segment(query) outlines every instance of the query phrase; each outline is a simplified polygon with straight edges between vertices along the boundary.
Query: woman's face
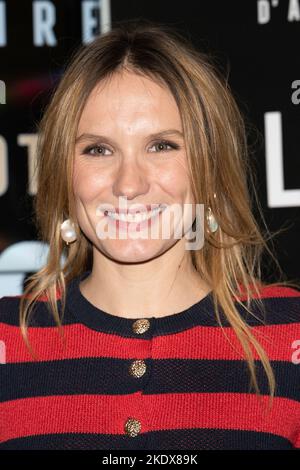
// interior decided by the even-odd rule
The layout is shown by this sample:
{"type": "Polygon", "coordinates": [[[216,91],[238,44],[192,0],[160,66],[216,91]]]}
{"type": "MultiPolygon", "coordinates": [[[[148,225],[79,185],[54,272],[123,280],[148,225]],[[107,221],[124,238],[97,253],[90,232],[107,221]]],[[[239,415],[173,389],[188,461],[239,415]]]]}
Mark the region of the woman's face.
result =
{"type": "MultiPolygon", "coordinates": [[[[129,262],[147,261],[163,253],[180,240],[174,236],[174,217],[171,212],[170,236],[162,237],[162,225],[168,222],[164,218],[171,207],[191,207],[194,215],[193,199],[189,180],[187,162],[180,116],[175,100],[167,88],[162,87],[150,79],[126,71],[115,75],[107,82],[98,84],[88,98],[79,123],[76,142],[73,184],[78,222],[87,237],[101,252],[118,261],[129,262]],[[166,209],[144,223],[139,227],[137,223],[124,221],[119,223],[105,213],[105,208],[115,209],[121,207],[132,208],[136,205],[141,205],[141,210],[145,215],[150,216],[147,205],[157,206],[166,205],[166,209]],[[102,229],[108,231],[115,227],[115,236],[98,236],[102,229]],[[127,206],[120,206],[121,197],[127,198],[127,206]],[[158,228],[158,236],[152,236],[154,227],[158,228]],[[157,135],[166,131],[170,132],[157,135]]],[[[193,217],[189,226],[182,230],[183,236],[192,224],[193,217]]],[[[189,214],[187,224],[193,215],[189,214]]]]}

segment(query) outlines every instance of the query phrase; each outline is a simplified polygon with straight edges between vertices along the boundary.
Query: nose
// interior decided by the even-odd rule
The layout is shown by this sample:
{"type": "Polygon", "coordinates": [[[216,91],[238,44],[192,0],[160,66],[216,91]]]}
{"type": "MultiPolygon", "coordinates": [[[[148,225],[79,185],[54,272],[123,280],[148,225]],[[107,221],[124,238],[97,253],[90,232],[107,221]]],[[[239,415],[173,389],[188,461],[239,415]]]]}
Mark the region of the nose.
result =
{"type": "Polygon", "coordinates": [[[128,200],[136,198],[141,195],[148,194],[151,183],[149,175],[147,171],[144,166],[139,163],[135,161],[126,161],[121,164],[114,178],[112,190],[116,198],[126,196],[128,200]]]}

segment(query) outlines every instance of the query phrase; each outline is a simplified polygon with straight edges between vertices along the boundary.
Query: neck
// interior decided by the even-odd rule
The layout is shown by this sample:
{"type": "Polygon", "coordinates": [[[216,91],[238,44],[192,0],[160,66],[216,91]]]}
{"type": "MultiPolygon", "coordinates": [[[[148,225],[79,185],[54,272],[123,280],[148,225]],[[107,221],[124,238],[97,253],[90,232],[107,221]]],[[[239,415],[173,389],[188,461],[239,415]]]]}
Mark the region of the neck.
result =
{"type": "Polygon", "coordinates": [[[143,263],[129,264],[116,262],[106,257],[98,251],[94,253],[92,270],[90,275],[80,283],[80,289],[83,295],[94,305],[104,311],[119,316],[129,318],[144,318],[152,316],[158,317],[180,312],[199,301],[211,291],[209,285],[203,281],[193,266],[191,261],[190,252],[182,250],[179,242],[162,255],[143,263]]]}

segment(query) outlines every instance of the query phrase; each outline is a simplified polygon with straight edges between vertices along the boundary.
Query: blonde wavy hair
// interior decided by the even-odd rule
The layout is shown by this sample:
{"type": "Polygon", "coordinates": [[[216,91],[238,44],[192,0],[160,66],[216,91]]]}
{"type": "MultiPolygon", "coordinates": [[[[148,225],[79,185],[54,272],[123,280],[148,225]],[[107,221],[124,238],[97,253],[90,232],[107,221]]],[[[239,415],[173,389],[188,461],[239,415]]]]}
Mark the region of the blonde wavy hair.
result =
{"type": "MultiPolygon", "coordinates": [[[[168,87],[175,99],[181,116],[193,194],[196,202],[203,203],[210,207],[219,224],[219,229],[214,233],[205,232],[205,244],[200,250],[191,251],[193,265],[204,280],[211,286],[216,317],[225,335],[229,341],[220,319],[219,306],[222,310],[240,342],[250,373],[250,385],[254,385],[256,393],[260,396],[252,347],[258,353],[268,379],[271,402],[274,398],[276,381],[267,355],[249,326],[239,313],[236,302],[252,315],[250,308],[254,303],[263,310],[261,288],[266,285],[262,280],[261,271],[262,254],[265,249],[275,262],[282,276],[282,272],[277,260],[266,243],[272,236],[266,226],[255,188],[255,174],[251,167],[245,120],[225,79],[214,64],[209,54],[197,50],[181,33],[168,25],[133,19],[116,23],[111,30],[75,51],[51,97],[38,127],[37,161],[36,172],[38,187],[34,203],[34,216],[39,239],[49,244],[49,253],[46,265],[27,279],[19,310],[21,334],[32,355],[37,357],[29,341],[27,328],[36,301],[43,296],[55,320],[64,343],[65,339],[62,325],[66,298],[66,289],[68,282],[90,267],[92,256],[92,245],[80,229],[77,221],[72,186],[73,161],[75,150],[75,140],[79,121],[83,108],[90,93],[99,82],[122,70],[127,70],[150,78],[168,87]],[[60,225],[67,218],[71,218],[79,235],[75,244],[65,245],[61,238],[60,225]],[[264,226],[264,231],[259,227],[252,212],[252,201],[255,200],[264,226]],[[57,305],[58,290],[61,298],[61,312],[57,305]],[[66,263],[61,267],[61,256],[66,253],[66,263]],[[241,302],[241,294],[246,301],[241,302]]],[[[268,285],[290,285],[298,288],[297,284],[283,280],[268,285]]]]}

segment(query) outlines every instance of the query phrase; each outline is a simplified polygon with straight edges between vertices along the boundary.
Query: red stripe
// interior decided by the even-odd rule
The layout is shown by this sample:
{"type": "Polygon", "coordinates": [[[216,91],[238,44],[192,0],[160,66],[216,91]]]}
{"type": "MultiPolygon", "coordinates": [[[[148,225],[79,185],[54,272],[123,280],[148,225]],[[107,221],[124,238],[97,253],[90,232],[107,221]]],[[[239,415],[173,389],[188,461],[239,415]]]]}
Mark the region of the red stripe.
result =
{"type": "MultiPolygon", "coordinates": [[[[295,288],[284,286],[262,286],[260,290],[260,294],[262,298],[274,298],[281,297],[279,298],[290,297],[300,297],[300,290],[295,289],[295,288]]],[[[245,295],[241,294],[239,297],[240,300],[245,300],[245,295]]],[[[246,292],[243,286],[241,285],[240,284],[241,291],[245,293],[246,292]]],[[[258,298],[257,293],[253,293],[253,298],[258,298]]]]}
{"type": "MultiPolygon", "coordinates": [[[[83,357],[113,357],[123,359],[138,358],[142,359],[150,357],[154,359],[163,359],[168,358],[189,359],[235,360],[244,358],[242,348],[231,327],[224,327],[225,332],[232,345],[227,341],[221,328],[197,326],[178,333],[159,336],[152,339],[127,338],[92,330],[80,324],[64,325],[67,348],[63,350],[61,341],[58,335],[57,327],[41,328],[37,327],[29,329],[29,339],[38,356],[39,361],[66,359],[75,359],[83,357]]],[[[292,357],[300,362],[300,323],[274,325],[253,327],[251,331],[267,353],[270,360],[292,361],[292,357]]],[[[21,336],[19,327],[1,324],[1,339],[6,344],[6,363],[21,363],[33,360],[21,336]]],[[[253,350],[255,359],[259,359],[258,354],[253,350]]]]}
{"type": "MultiPolygon", "coordinates": [[[[233,330],[232,327],[224,327],[223,330],[219,327],[197,327],[172,335],[158,337],[153,340],[152,357],[157,358],[177,358],[181,359],[188,358],[192,359],[233,360],[243,359],[244,355],[242,347],[233,330]]],[[[297,350],[292,345],[296,340],[300,340],[300,323],[294,324],[260,326],[251,328],[251,332],[260,344],[265,350],[270,360],[292,361],[292,355],[297,350]]],[[[259,359],[259,356],[252,346],[253,354],[255,359],[259,359]]],[[[299,351],[298,357],[300,362],[300,342],[297,348],[299,351]]]]}
{"type": "MultiPolygon", "coordinates": [[[[289,399],[278,397],[274,398],[273,407],[270,413],[266,413],[256,395],[222,393],[216,394],[186,393],[151,395],[143,395],[141,391],[128,395],[78,395],[39,397],[11,401],[0,404],[1,430],[0,438],[1,442],[11,439],[28,436],[53,433],[91,433],[124,435],[124,424],[129,417],[140,420],[141,424],[141,432],[155,431],[171,429],[205,428],[222,429],[232,429],[272,433],[286,438],[295,443],[300,430],[300,403],[289,399]]],[[[262,396],[265,405],[269,396],[262,396]]]]}

